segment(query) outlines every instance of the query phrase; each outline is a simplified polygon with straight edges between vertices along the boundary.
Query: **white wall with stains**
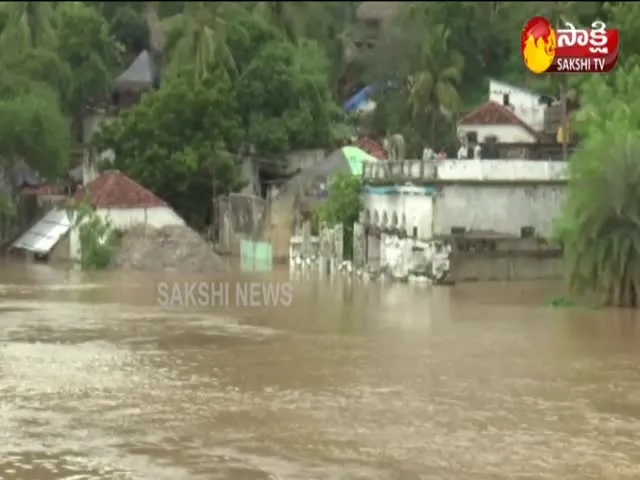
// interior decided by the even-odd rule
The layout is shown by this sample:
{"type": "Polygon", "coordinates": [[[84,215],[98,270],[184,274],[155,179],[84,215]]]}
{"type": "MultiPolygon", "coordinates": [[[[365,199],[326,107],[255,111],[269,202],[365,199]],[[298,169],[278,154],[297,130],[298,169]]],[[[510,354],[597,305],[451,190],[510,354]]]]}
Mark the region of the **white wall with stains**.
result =
{"type": "Polygon", "coordinates": [[[464,227],[471,230],[489,231],[520,236],[522,227],[534,227],[537,233],[547,237],[552,234],[554,220],[560,215],[564,198],[564,185],[544,184],[528,186],[503,184],[503,185],[461,184],[442,186],[434,202],[433,229],[434,234],[450,234],[453,227],[464,227]]]}

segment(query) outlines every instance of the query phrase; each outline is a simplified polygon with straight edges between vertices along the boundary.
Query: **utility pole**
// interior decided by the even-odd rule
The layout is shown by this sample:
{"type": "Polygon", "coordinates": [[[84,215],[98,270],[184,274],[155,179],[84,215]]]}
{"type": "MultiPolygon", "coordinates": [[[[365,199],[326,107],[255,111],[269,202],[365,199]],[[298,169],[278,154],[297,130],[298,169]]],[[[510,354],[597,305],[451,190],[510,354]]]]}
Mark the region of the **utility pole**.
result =
{"type": "MultiPolygon", "coordinates": [[[[565,163],[568,159],[568,140],[569,136],[568,119],[568,78],[564,76],[560,78],[561,113],[562,131],[562,158],[565,163]]],[[[562,28],[561,22],[564,22],[564,14],[568,13],[572,10],[573,2],[554,2],[552,9],[552,16],[555,17],[556,30],[562,28]]]]}
{"type": "Polygon", "coordinates": [[[562,113],[562,158],[565,163],[568,159],[568,138],[569,134],[568,129],[568,91],[567,79],[565,76],[561,81],[561,91],[562,113]]]}

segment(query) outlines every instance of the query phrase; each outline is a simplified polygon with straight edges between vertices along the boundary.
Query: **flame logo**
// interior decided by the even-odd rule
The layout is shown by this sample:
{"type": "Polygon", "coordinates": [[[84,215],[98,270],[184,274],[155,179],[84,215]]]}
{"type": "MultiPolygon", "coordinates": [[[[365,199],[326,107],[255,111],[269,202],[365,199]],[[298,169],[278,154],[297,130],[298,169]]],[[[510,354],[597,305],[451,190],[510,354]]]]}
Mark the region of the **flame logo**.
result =
{"type": "Polygon", "coordinates": [[[524,63],[531,72],[538,74],[544,73],[552,64],[555,58],[556,44],[556,36],[555,32],[548,21],[543,17],[538,16],[531,19],[526,23],[523,29],[521,39],[521,50],[524,63]]]}

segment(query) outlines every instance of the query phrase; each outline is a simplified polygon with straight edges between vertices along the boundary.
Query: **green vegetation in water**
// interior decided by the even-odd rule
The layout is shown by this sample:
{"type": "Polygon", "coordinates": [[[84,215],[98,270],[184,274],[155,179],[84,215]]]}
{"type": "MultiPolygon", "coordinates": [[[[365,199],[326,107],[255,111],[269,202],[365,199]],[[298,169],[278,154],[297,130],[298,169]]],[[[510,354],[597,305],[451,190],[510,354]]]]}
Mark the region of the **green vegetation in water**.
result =
{"type": "Polygon", "coordinates": [[[341,224],[343,226],[344,238],[344,258],[353,258],[353,224],[358,221],[360,213],[363,207],[363,202],[361,196],[362,183],[360,178],[349,173],[339,172],[329,179],[327,199],[321,203],[314,213],[314,222],[325,222],[328,226],[341,224]]]}
{"type": "Polygon", "coordinates": [[[563,296],[554,296],[549,300],[548,305],[554,307],[573,307],[577,305],[575,301],[573,299],[563,296]]]}
{"type": "Polygon", "coordinates": [[[74,228],[78,229],[79,240],[81,249],[79,263],[83,270],[95,270],[107,268],[110,264],[113,256],[117,250],[120,240],[120,233],[112,227],[112,224],[109,219],[97,214],[88,202],[84,202],[72,209],[72,213],[74,217],[74,228]]]}
{"type": "Polygon", "coordinates": [[[590,78],[583,86],[585,95],[582,106],[574,121],[576,129],[583,138],[581,148],[572,156],[570,164],[570,177],[564,211],[558,227],[558,233],[563,243],[567,272],[572,293],[596,299],[600,304],[623,307],[635,307],[639,306],[640,280],[640,167],[640,99],[636,94],[640,89],[640,64],[621,65],[607,78],[590,78]]]}
{"type": "Polygon", "coordinates": [[[547,305],[556,308],[580,307],[591,309],[600,309],[605,306],[601,302],[597,302],[592,299],[580,299],[580,300],[566,296],[561,295],[559,296],[554,296],[548,301],[547,305]]]}

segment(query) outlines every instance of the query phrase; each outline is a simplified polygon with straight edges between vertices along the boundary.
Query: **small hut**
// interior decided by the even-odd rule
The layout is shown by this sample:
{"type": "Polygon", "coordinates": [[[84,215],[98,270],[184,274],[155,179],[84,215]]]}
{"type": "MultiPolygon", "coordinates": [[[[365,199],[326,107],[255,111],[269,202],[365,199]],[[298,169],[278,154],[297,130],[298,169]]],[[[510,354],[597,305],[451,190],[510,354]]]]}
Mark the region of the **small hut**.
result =
{"type": "Polygon", "coordinates": [[[158,62],[148,50],[143,50],[135,59],[128,68],[115,79],[113,87],[112,102],[112,106],[118,110],[129,107],[137,103],[143,93],[159,86],[160,80],[160,70],[158,62]]]}

